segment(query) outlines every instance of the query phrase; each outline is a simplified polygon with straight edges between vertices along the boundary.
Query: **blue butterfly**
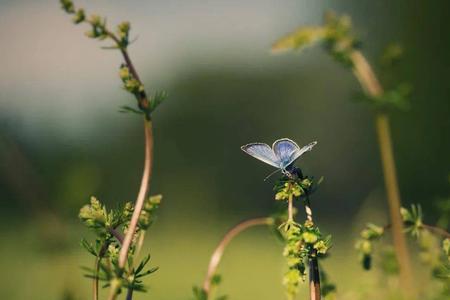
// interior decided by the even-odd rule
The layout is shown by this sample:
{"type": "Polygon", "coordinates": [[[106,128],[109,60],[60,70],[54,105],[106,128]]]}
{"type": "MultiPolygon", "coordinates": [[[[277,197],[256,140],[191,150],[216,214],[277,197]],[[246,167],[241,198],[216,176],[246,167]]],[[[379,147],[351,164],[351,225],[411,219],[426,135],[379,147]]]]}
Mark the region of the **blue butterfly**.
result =
{"type": "Polygon", "coordinates": [[[241,149],[248,154],[282,171],[283,174],[288,175],[290,174],[289,167],[302,155],[306,152],[310,151],[318,143],[315,141],[301,148],[293,141],[287,138],[284,138],[277,140],[273,143],[272,148],[268,145],[264,143],[252,143],[242,146],[241,149]]]}

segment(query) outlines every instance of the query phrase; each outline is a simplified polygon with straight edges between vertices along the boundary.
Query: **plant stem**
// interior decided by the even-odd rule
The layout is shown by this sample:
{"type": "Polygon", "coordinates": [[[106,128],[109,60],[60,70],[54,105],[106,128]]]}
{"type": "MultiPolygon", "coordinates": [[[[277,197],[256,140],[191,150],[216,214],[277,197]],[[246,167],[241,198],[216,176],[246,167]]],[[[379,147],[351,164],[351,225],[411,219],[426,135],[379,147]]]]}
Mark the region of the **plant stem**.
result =
{"type": "MultiPolygon", "coordinates": [[[[141,251],[144,241],[146,231],[145,230],[142,230],[139,232],[139,236],[138,240],[134,254],[134,258],[138,257],[141,251]]],[[[132,288],[128,288],[126,298],[126,300],[132,300],[133,294],[133,290],[132,288]]],[[[130,270],[133,270],[134,268],[134,262],[131,262],[130,270]]]]}
{"type": "Polygon", "coordinates": [[[292,223],[293,221],[293,196],[294,195],[290,194],[288,200],[288,223],[292,223]]]}
{"type": "Polygon", "coordinates": [[[132,290],[131,288],[127,290],[126,300],[132,300],[133,292],[133,288],[132,290]]]}
{"type": "Polygon", "coordinates": [[[100,265],[101,260],[103,257],[108,247],[108,245],[106,242],[101,248],[98,255],[95,260],[94,272],[93,287],[93,300],[98,300],[98,276],[100,265]]]}
{"type": "MultiPolygon", "coordinates": [[[[137,71],[136,70],[128,53],[127,48],[125,48],[121,45],[120,41],[116,36],[115,34],[109,31],[107,31],[107,35],[115,42],[121,53],[130,72],[135,79],[141,84],[142,84],[142,82],[137,71]]],[[[137,98],[138,104],[140,108],[144,110],[148,108],[149,106],[149,102],[145,90],[144,90],[139,93],[139,95],[135,98],[137,98]]]]}
{"type": "Polygon", "coordinates": [[[145,230],[141,230],[140,232],[138,241],[136,247],[135,253],[135,257],[138,257],[142,249],[146,232],[145,230]]]}
{"type": "MultiPolygon", "coordinates": [[[[313,250],[309,255],[309,274],[310,296],[310,300],[321,300],[320,279],[320,273],[317,256],[317,251],[313,250]]],[[[310,205],[310,201],[308,197],[306,197],[304,202],[305,206],[305,211],[307,216],[307,220],[313,223],[312,210],[310,205]]]]}
{"type": "Polygon", "coordinates": [[[321,298],[320,281],[320,274],[318,262],[317,257],[317,251],[313,251],[312,256],[309,260],[309,273],[310,295],[310,300],[320,300],[321,298]]]}
{"type": "Polygon", "coordinates": [[[120,286],[120,282],[116,280],[114,280],[111,282],[111,286],[110,291],[108,296],[108,300],[115,300],[117,296],[117,292],[120,286]]]}
{"type": "Polygon", "coordinates": [[[425,229],[433,233],[441,236],[444,238],[450,238],[450,233],[445,230],[445,229],[435,226],[424,224],[420,225],[425,229]]]}
{"type": "MultiPolygon", "coordinates": [[[[99,252],[99,256],[96,257],[94,269],[95,271],[93,281],[93,300],[98,300],[98,276],[100,265],[100,263],[108,248],[109,244],[105,243],[106,244],[103,244],[99,252]]],[[[115,237],[120,244],[124,243],[123,242],[123,237],[121,233],[119,232],[114,228],[109,228],[109,232],[115,237]]]]}
{"type": "MultiPolygon", "coordinates": [[[[398,185],[390,132],[389,119],[386,113],[382,112],[378,112],[375,117],[375,121],[380,150],[383,169],[386,192],[392,226],[391,227],[394,247],[400,270],[400,282],[404,295],[410,297],[414,294],[413,291],[414,287],[413,283],[412,270],[409,252],[407,247],[403,224],[400,213],[401,202],[398,185]]],[[[383,95],[383,89],[371,67],[367,60],[360,51],[353,51],[351,57],[353,64],[353,72],[361,85],[365,93],[373,97],[377,97],[383,95]]]]}
{"type": "Polygon", "coordinates": [[[135,234],[140,214],[142,210],[149,186],[149,182],[151,177],[152,164],[153,148],[153,138],[152,123],[150,120],[146,120],[144,124],[145,138],[145,154],[144,169],[141,184],[134,209],[133,214],[124,239],[119,255],[119,260],[118,262],[119,268],[123,269],[127,260],[128,252],[131,245],[132,239],[134,234],[135,234]]]}
{"type": "Polygon", "coordinates": [[[268,218],[257,218],[246,220],[238,224],[228,231],[222,239],[214,251],[210,259],[206,276],[203,283],[203,290],[206,294],[209,299],[211,288],[211,283],[212,279],[215,274],[222,257],[225,249],[232,239],[245,230],[249,228],[254,226],[265,225],[270,225],[274,222],[272,218],[266,217],[268,218]]]}
{"type": "Polygon", "coordinates": [[[123,235],[114,228],[110,228],[109,231],[117,240],[120,244],[122,244],[124,239],[123,235]]]}

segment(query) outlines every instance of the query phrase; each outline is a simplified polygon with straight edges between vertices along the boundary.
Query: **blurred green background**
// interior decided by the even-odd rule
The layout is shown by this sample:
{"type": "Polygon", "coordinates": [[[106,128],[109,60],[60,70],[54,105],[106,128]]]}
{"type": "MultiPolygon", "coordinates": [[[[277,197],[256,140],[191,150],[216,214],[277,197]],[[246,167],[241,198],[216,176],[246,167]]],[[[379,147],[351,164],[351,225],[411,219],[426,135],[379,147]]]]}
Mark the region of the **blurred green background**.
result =
{"type": "MultiPolygon", "coordinates": [[[[312,201],[316,217],[321,228],[334,236],[332,256],[324,263],[344,298],[359,299],[377,287],[396,283],[381,278],[377,272],[365,273],[359,267],[353,244],[362,225],[369,220],[382,224],[386,220],[383,182],[371,109],[364,104],[355,104],[352,100],[360,89],[352,74],[339,66],[319,48],[311,48],[300,54],[270,55],[271,42],[301,25],[321,24],[324,10],[331,9],[351,15],[367,56],[375,65],[384,47],[393,41],[400,42],[405,50],[403,61],[394,71],[399,82],[410,82],[414,88],[409,112],[392,112],[392,133],[401,192],[404,204],[421,203],[430,222],[436,220],[435,199],[449,195],[448,175],[450,168],[450,91],[448,81],[450,63],[447,14],[450,9],[449,1],[286,1],[251,0],[205,1],[198,0],[158,1],[75,1],[90,11],[107,16],[110,25],[122,20],[132,21],[132,35],[138,37],[130,52],[149,91],[168,90],[170,98],[155,113],[155,167],[150,193],[162,193],[164,197],[157,224],[149,231],[145,251],[152,253],[152,263],[161,269],[146,281],[151,291],[135,299],[189,299],[192,284],[201,284],[211,252],[226,230],[240,220],[270,214],[274,207],[272,184],[262,180],[272,169],[243,154],[239,146],[254,141],[270,142],[281,137],[290,137],[302,145],[317,139],[319,145],[299,161],[304,173],[326,179],[312,201]]],[[[79,238],[90,235],[77,220],[78,209],[94,195],[110,206],[135,199],[142,170],[143,150],[142,121],[133,115],[117,113],[120,106],[135,103],[121,88],[117,70],[122,60],[118,52],[100,50],[101,44],[83,36],[84,28],[74,26],[60,9],[58,1],[16,1],[0,0],[0,200],[1,206],[0,299],[89,299],[91,283],[82,277],[81,265],[92,265],[92,258],[79,248],[79,238]]],[[[281,254],[282,246],[268,230],[260,228],[244,233],[227,251],[220,271],[225,278],[220,293],[230,294],[233,299],[284,299],[281,278],[285,265],[281,254]]]]}

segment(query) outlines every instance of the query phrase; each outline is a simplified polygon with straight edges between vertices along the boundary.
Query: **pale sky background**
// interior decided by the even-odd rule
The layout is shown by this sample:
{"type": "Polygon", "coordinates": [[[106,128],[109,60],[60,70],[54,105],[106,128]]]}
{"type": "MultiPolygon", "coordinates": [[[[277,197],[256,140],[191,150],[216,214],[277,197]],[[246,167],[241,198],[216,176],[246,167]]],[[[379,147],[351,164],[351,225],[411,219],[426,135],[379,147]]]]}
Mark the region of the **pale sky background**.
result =
{"type": "MultiPolygon", "coordinates": [[[[76,138],[89,132],[94,122],[83,122],[107,111],[114,114],[123,102],[117,95],[128,97],[121,89],[117,73],[121,58],[118,52],[101,50],[100,46],[109,44],[89,39],[82,34],[89,28],[85,25],[75,26],[60,8],[57,0],[51,1],[2,1],[0,12],[0,64],[2,68],[0,75],[0,110],[2,115],[8,115],[24,135],[45,135],[45,131],[51,128],[64,136],[76,138]]],[[[168,86],[172,80],[193,68],[230,68],[244,72],[270,72],[275,68],[286,67],[292,59],[272,56],[269,51],[270,45],[276,38],[302,24],[320,23],[323,14],[322,1],[270,1],[266,0],[234,1],[75,1],[76,6],[84,7],[88,14],[94,12],[108,17],[108,23],[113,26],[122,20],[130,20],[132,25],[132,36],[139,39],[131,46],[130,53],[148,89],[160,90],[168,86]],[[151,74],[143,71],[151,70],[151,74]]]]}

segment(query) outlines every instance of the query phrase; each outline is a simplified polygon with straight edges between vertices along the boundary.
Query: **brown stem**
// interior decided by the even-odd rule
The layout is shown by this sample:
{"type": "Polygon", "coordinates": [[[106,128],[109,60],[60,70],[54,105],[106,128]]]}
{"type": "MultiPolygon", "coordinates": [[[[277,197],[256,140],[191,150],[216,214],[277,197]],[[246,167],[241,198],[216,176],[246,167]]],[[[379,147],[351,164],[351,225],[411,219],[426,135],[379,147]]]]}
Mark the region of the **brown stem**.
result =
{"type": "Polygon", "coordinates": [[[101,248],[98,255],[95,260],[94,272],[93,287],[93,298],[94,300],[98,300],[98,275],[100,267],[100,264],[101,260],[106,252],[108,245],[106,242],[101,248]]]}
{"type": "MultiPolygon", "coordinates": [[[[101,248],[99,252],[99,256],[97,257],[96,257],[94,269],[95,270],[93,282],[93,298],[94,300],[98,300],[98,276],[100,265],[100,263],[108,248],[109,244],[105,243],[101,248]]],[[[123,237],[121,233],[116,230],[118,229],[113,228],[109,228],[109,232],[118,240],[121,245],[123,242],[123,237]]]]}
{"type": "MultiPolygon", "coordinates": [[[[400,270],[400,282],[405,295],[410,297],[414,294],[413,290],[414,286],[413,283],[412,270],[409,252],[407,247],[405,235],[403,234],[404,228],[400,213],[401,202],[397,179],[395,164],[392,146],[389,122],[388,116],[383,112],[378,112],[375,117],[375,121],[381,156],[390,217],[392,225],[391,228],[396,256],[400,270]]],[[[377,97],[383,94],[383,89],[369,63],[360,51],[353,51],[351,57],[353,64],[353,73],[358,80],[366,94],[373,97],[377,97]]]]}
{"type": "MultiPolygon", "coordinates": [[[[129,248],[130,248],[133,236],[137,228],[137,225],[147,194],[151,177],[153,154],[153,132],[152,123],[149,115],[146,115],[146,119],[144,124],[145,140],[145,151],[144,168],[139,191],[131,220],[120,250],[118,263],[120,268],[123,269],[127,260],[129,248]]],[[[107,35],[116,43],[130,72],[135,79],[141,84],[143,84],[130,58],[126,48],[121,46],[120,41],[113,32],[107,31],[107,35]]],[[[145,111],[149,106],[149,102],[145,90],[136,95],[139,107],[145,111]]],[[[111,286],[110,293],[110,300],[115,299],[116,295],[115,287],[111,286]]],[[[132,291],[127,293],[132,297],[132,291]]]]}
{"type": "Polygon", "coordinates": [[[126,300],[132,300],[133,293],[133,289],[129,288],[131,289],[128,289],[126,297],[126,300]]]}
{"type": "MultiPolygon", "coordinates": [[[[138,72],[137,72],[131,59],[126,48],[122,47],[119,40],[113,32],[107,31],[107,35],[115,42],[120,51],[129,70],[133,77],[141,84],[143,84],[139,76],[138,72]]],[[[145,90],[141,92],[140,93],[138,97],[137,96],[138,103],[140,108],[145,109],[149,108],[149,102],[145,90]]]]}
{"type": "MultiPolygon", "coordinates": [[[[318,251],[314,250],[309,254],[309,274],[310,296],[310,300],[321,300],[320,279],[320,272],[318,263],[317,252],[318,251]]],[[[307,217],[307,221],[313,222],[312,210],[311,207],[309,197],[306,197],[304,202],[305,206],[305,210],[307,217]]]]}
{"type": "Polygon", "coordinates": [[[422,227],[427,230],[433,233],[441,236],[445,238],[450,238],[450,233],[445,230],[445,229],[435,226],[424,224],[422,224],[422,227]]]}
{"type": "MultiPolygon", "coordinates": [[[[136,245],[136,248],[134,253],[134,257],[139,257],[144,241],[146,231],[145,230],[141,230],[139,233],[139,236],[138,241],[136,245]]],[[[133,294],[133,290],[132,288],[128,288],[126,298],[126,300],[132,300],[133,294]]],[[[130,268],[131,269],[135,268],[134,267],[134,263],[132,261],[130,268]]]]}
{"type": "Polygon", "coordinates": [[[123,244],[123,240],[124,238],[122,234],[114,228],[110,228],[109,231],[117,240],[120,244],[123,244]]]}
{"type": "Polygon", "coordinates": [[[310,295],[310,300],[320,300],[321,298],[320,281],[320,273],[317,256],[317,251],[314,250],[313,254],[312,252],[312,257],[309,258],[309,273],[310,295]]]}
{"type": "Polygon", "coordinates": [[[152,121],[146,120],[144,124],[145,138],[145,154],[144,169],[139,192],[137,198],[132,217],[125,236],[119,255],[119,268],[123,269],[127,260],[128,252],[131,245],[132,239],[134,234],[135,234],[138,222],[145,200],[148,191],[150,178],[151,178],[152,163],[153,149],[153,140],[152,121]]]}
{"type": "Polygon", "coordinates": [[[293,222],[293,196],[294,195],[290,194],[288,200],[288,222],[293,222]]]}
{"type": "Polygon", "coordinates": [[[265,225],[270,225],[274,222],[272,218],[256,218],[252,219],[246,220],[238,224],[228,231],[222,239],[214,251],[210,259],[206,276],[203,283],[203,289],[209,299],[211,287],[211,283],[212,279],[215,274],[222,257],[225,249],[232,239],[245,230],[249,228],[254,226],[265,225]]]}

